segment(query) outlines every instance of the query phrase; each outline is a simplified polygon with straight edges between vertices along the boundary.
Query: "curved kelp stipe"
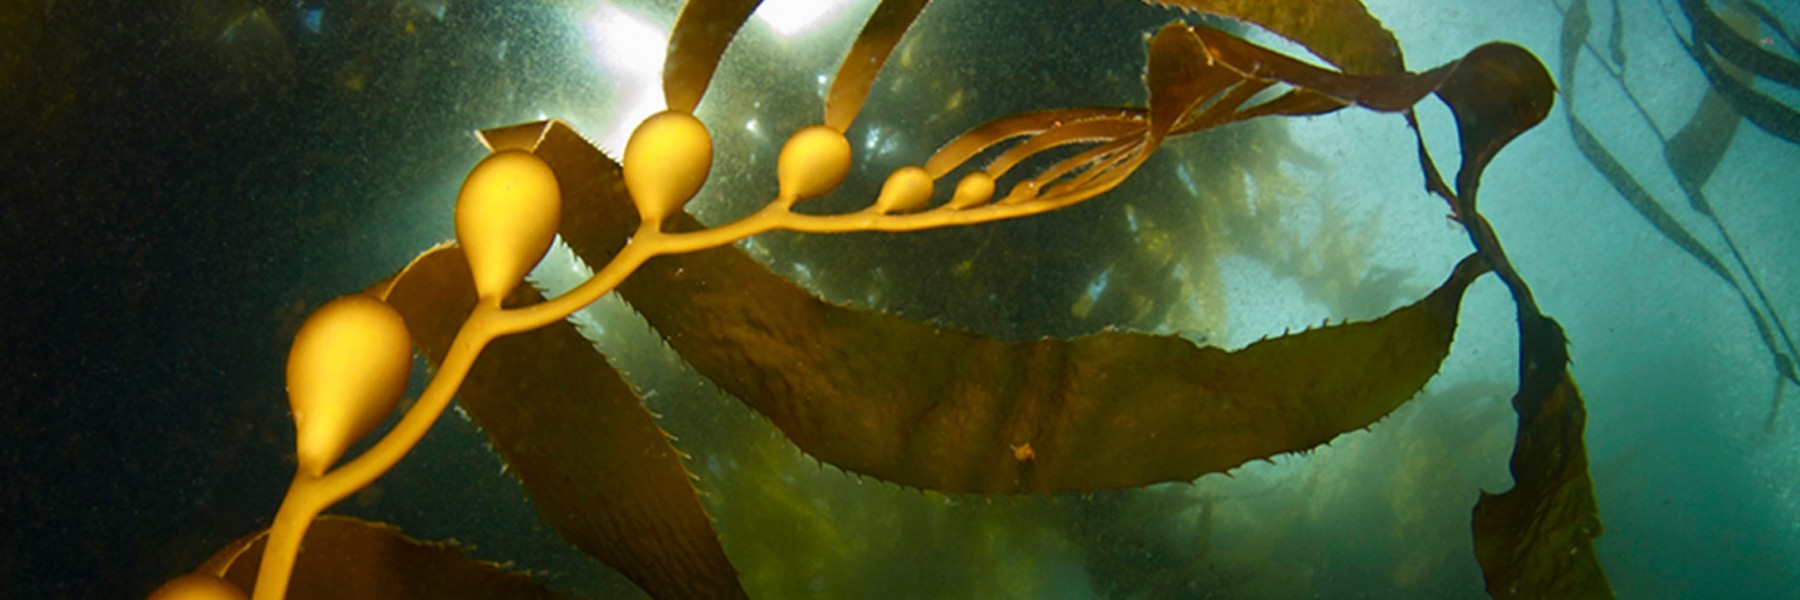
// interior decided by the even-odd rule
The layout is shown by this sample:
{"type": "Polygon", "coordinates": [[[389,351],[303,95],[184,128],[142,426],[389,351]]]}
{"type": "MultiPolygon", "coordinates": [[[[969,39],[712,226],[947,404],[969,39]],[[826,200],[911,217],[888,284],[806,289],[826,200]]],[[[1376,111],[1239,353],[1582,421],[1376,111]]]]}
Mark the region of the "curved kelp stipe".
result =
{"type": "MultiPolygon", "coordinates": [[[[339,516],[322,516],[310,528],[304,552],[300,553],[287,597],[296,600],[389,600],[397,598],[432,598],[450,600],[563,600],[570,598],[504,566],[471,558],[455,542],[424,542],[406,536],[392,526],[339,516]]],[[[251,534],[219,550],[198,572],[215,575],[243,589],[250,589],[255,581],[267,535],[267,531],[251,534]]]]}
{"type": "MultiPolygon", "coordinates": [[[[681,457],[629,386],[571,323],[560,320],[550,326],[497,340],[476,361],[458,396],[463,409],[482,430],[536,504],[541,518],[566,540],[621,573],[654,597],[733,598],[745,596],[705,513],[681,457]]],[[[456,246],[444,246],[421,255],[386,287],[388,300],[403,316],[421,350],[434,365],[443,360],[464,317],[477,302],[466,259],[456,246]]],[[[520,286],[507,301],[509,305],[534,304],[543,300],[530,286],[520,286]]]]}
{"type": "Polygon", "coordinates": [[[1752,87],[1728,73],[1726,67],[1706,50],[1695,43],[1689,42],[1684,47],[1715,90],[1728,100],[1736,110],[1760,129],[1791,144],[1800,144],[1800,111],[1783,103],[1775,97],[1758,92],[1752,87]]]}
{"type": "Polygon", "coordinates": [[[1519,418],[1513,454],[1508,464],[1514,487],[1500,495],[1484,491],[1472,512],[1475,552],[1485,575],[1489,594],[1496,598],[1613,598],[1613,593],[1591,545],[1603,530],[1595,500],[1584,438],[1586,407],[1567,368],[1566,338],[1557,322],[1521,305],[1520,387],[1511,402],[1519,418]]]}

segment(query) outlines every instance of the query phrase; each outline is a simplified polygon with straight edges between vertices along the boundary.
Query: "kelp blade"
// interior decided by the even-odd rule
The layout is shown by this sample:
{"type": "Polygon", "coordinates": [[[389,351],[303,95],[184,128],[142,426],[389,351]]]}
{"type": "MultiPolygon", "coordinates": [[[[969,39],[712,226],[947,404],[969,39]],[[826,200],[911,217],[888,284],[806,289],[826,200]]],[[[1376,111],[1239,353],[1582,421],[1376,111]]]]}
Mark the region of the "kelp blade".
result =
{"type": "MultiPolygon", "coordinates": [[[[1520,386],[1512,402],[1519,419],[1511,465],[1514,487],[1501,495],[1484,494],[1473,511],[1472,526],[1476,550],[1489,593],[1496,598],[1611,598],[1611,589],[1593,551],[1592,540],[1602,533],[1584,443],[1585,407],[1567,371],[1566,340],[1559,325],[1541,313],[1526,282],[1512,266],[1493,228],[1476,209],[1482,174],[1498,153],[1515,138],[1543,121],[1554,102],[1554,85],[1542,63],[1525,49],[1491,43],[1468,54],[1461,63],[1478,65],[1448,77],[1437,93],[1455,115],[1463,158],[1453,191],[1446,186],[1425,146],[1414,116],[1408,115],[1418,137],[1420,163],[1430,190],[1451,202],[1479,255],[1492,265],[1515,299],[1520,331],[1520,386]]],[[[1588,25],[1584,2],[1569,11],[1583,29],[1588,25]]],[[[1585,38],[1585,28],[1574,40],[1585,38]]],[[[1565,44],[1572,37],[1565,29],[1565,44]]]]}
{"type": "Polygon", "coordinates": [[[1227,69],[1216,68],[1208,58],[1206,48],[1192,29],[1178,22],[1165,25],[1149,40],[1145,82],[1149,95],[1149,122],[1152,139],[1158,140],[1167,135],[1179,120],[1202,103],[1236,84],[1246,83],[1246,78],[1227,69]]]}
{"type": "Polygon", "coordinates": [[[1521,386],[1512,403],[1520,418],[1510,468],[1515,483],[1512,489],[1502,494],[1483,493],[1472,513],[1476,555],[1486,578],[1488,591],[1494,598],[1612,598],[1611,589],[1593,551],[1592,540],[1603,533],[1589,473],[1583,433],[1586,414],[1583,401],[1567,369],[1566,342],[1559,324],[1545,316],[1522,310],[1520,314],[1521,350],[1521,386]]]}
{"type": "Polygon", "coordinates": [[[1736,287],[1737,282],[1723,262],[1658,202],[1650,192],[1596,139],[1591,131],[1571,111],[1568,125],[1577,148],[1594,168],[1605,178],[1628,204],[1663,236],[1722,279],[1736,287]]]}
{"type": "MultiPolygon", "coordinates": [[[[1732,64],[1791,88],[1800,88],[1800,63],[1764,48],[1758,42],[1754,23],[1743,27],[1735,27],[1709,8],[1704,0],[1679,0],[1679,6],[1692,25],[1692,45],[1696,48],[1702,45],[1710,48],[1732,64]]],[[[1761,9],[1751,5],[1739,7],[1726,6],[1748,12],[1761,9]]],[[[1781,29],[1780,20],[1764,18],[1765,22],[1781,29]]],[[[1764,10],[1758,17],[1769,14],[1764,10]]]]}
{"type": "Polygon", "coordinates": [[[1487,129],[1467,139],[1483,140],[1485,147],[1466,147],[1463,174],[1478,178],[1480,167],[1512,137],[1536,124],[1549,109],[1553,88],[1541,64],[1525,49],[1502,43],[1487,44],[1450,63],[1420,74],[1401,72],[1359,75],[1318,67],[1246,41],[1231,34],[1203,25],[1193,26],[1177,21],[1164,26],[1148,42],[1146,76],[1149,108],[1081,108],[1044,111],[999,117],[972,129],[941,147],[926,164],[927,171],[938,177],[999,142],[1021,136],[1027,139],[1011,148],[987,171],[996,177],[1024,157],[1022,150],[1038,152],[1070,143],[1100,144],[1046,169],[1006,195],[1002,203],[1043,200],[1070,204],[1105,192],[1133,173],[1167,136],[1184,134],[1238,121],[1273,115],[1316,115],[1354,105],[1385,112],[1409,111],[1418,101],[1434,93],[1447,97],[1453,109],[1467,114],[1464,126],[1487,129]],[[1091,120],[1104,116],[1144,122],[1143,128],[1121,127],[1104,136],[1091,120]],[[1269,100],[1246,104],[1278,83],[1291,88],[1269,100]]]}
{"type": "MultiPolygon", "coordinates": [[[[322,516],[311,524],[286,597],[293,600],[388,600],[396,598],[431,598],[476,600],[563,599],[568,597],[547,588],[520,573],[511,572],[495,564],[469,558],[464,549],[450,543],[421,541],[405,536],[392,526],[336,516],[322,516]]],[[[266,536],[260,532],[230,544],[209,561],[209,566],[226,568],[224,578],[248,593],[252,589],[260,563],[266,536]]]]}
{"type": "Polygon", "coordinates": [[[1626,65],[1627,57],[1624,47],[1624,25],[1623,12],[1620,5],[1619,0],[1611,0],[1611,18],[1607,44],[1610,58],[1622,71],[1626,65]]]}
{"type": "Polygon", "coordinates": [[[854,120],[869,92],[873,82],[878,75],[890,54],[929,0],[883,0],[866,22],[833,80],[826,103],[825,124],[839,131],[846,131],[854,120]]]}
{"type": "Polygon", "coordinates": [[[1500,150],[1518,136],[1538,125],[1548,115],[1555,101],[1555,85],[1544,65],[1528,50],[1512,44],[1490,43],[1476,48],[1459,60],[1456,67],[1435,92],[1451,110],[1457,121],[1461,150],[1461,163],[1456,178],[1457,192],[1472,212],[1481,175],[1500,150]]]}
{"type": "Polygon", "coordinates": [[[1722,95],[1710,90],[1703,97],[1693,116],[1669,141],[1664,150],[1664,158],[1690,202],[1690,207],[1702,214],[1712,218],[1715,213],[1704,193],[1704,187],[1722,161],[1726,150],[1731,144],[1742,118],[1722,95]]]}
{"type": "MultiPolygon", "coordinates": [[[[532,498],[542,518],[567,541],[621,573],[656,598],[729,598],[745,596],[676,451],[631,389],[571,324],[560,320],[551,326],[495,340],[479,357],[459,393],[459,401],[474,422],[480,426],[532,498]]],[[[404,315],[416,343],[434,364],[446,355],[453,337],[477,299],[467,264],[459,248],[444,246],[422,255],[394,281],[387,300],[404,315]]],[[[509,300],[509,306],[542,301],[530,286],[521,286],[509,300]]]]}
{"type": "Polygon", "coordinates": [[[1398,73],[1404,71],[1404,64],[1397,40],[1368,11],[1360,0],[1314,0],[1292,1],[1256,0],[1151,0],[1157,4],[1223,16],[1252,23],[1304,46],[1323,59],[1351,74],[1365,75],[1398,73]]]}
{"type": "MultiPolygon", "coordinates": [[[[1715,90],[1708,89],[1689,121],[1676,133],[1669,138],[1664,148],[1665,159],[1694,210],[1716,220],[1715,214],[1704,193],[1705,185],[1721,162],[1727,150],[1731,146],[1743,118],[1728,99],[1715,90]]],[[[1740,7],[1728,7],[1725,15],[1717,15],[1700,6],[1715,27],[1728,27],[1743,35],[1756,35],[1758,26],[1755,16],[1740,7]]],[[[1738,69],[1729,73],[1741,80],[1749,78],[1749,74],[1738,69]]],[[[1706,28],[1696,22],[1696,34],[1706,28]]]]}
{"type": "Polygon", "coordinates": [[[1758,44],[1744,37],[1730,24],[1699,0],[1681,0],[1680,7],[1693,25],[1692,39],[1683,42],[1683,47],[1700,68],[1714,90],[1720,94],[1741,114],[1764,131],[1789,143],[1800,144],[1800,112],[1785,104],[1776,97],[1756,91],[1754,84],[1740,80],[1727,66],[1744,69],[1758,76],[1790,88],[1800,88],[1800,63],[1765,49],[1758,44]]]}
{"type": "MultiPolygon", "coordinates": [[[[823,302],[731,247],[651,260],[618,290],[694,368],[769,418],[805,452],[842,468],[911,486],[943,491],[1004,494],[1126,487],[1191,479],[1260,458],[1311,448],[1345,432],[1366,427],[1409,398],[1434,374],[1449,344],[1462,290],[1483,268],[1471,261],[1429,298],[1374,322],[1331,326],[1263,342],[1235,353],[1198,347],[1180,338],[1118,333],[1016,344],[823,302]]],[[[566,179],[563,237],[589,264],[604,264],[635,225],[635,214],[617,181],[617,166],[570,131],[560,128],[548,133],[538,152],[566,179]]],[[[674,228],[698,227],[685,217],[674,228]]]]}
{"type": "Polygon", "coordinates": [[[739,28],[757,8],[761,0],[691,0],[685,4],[671,32],[664,65],[663,85],[667,106],[672,110],[693,112],[701,100],[724,54],[739,28]]]}
{"type": "Polygon", "coordinates": [[[1001,494],[1093,490],[1189,480],[1261,458],[1312,448],[1348,431],[1368,426],[1414,395],[1433,374],[1447,349],[1466,272],[1428,300],[1375,322],[1328,327],[1265,341],[1235,353],[1200,347],[1180,338],[1109,332],[1077,339],[1006,344],[977,335],[829,305],[772,276],[760,282],[726,273],[760,268],[746,257],[739,255],[650,264],[624,294],[694,367],[763,413],[809,454],[845,469],[908,485],[941,491],[1001,494]],[[741,297],[725,290],[755,290],[741,297]]]}
{"type": "Polygon", "coordinates": [[[1723,95],[1739,113],[1762,130],[1791,144],[1800,144],[1800,111],[1783,103],[1775,97],[1757,92],[1754,88],[1738,80],[1719,62],[1713,59],[1706,49],[1694,44],[1687,44],[1686,49],[1694,61],[1698,64],[1714,90],[1723,95]]]}
{"type": "MultiPolygon", "coordinates": [[[[1716,90],[1709,90],[1687,124],[1664,145],[1664,158],[1692,208],[1712,220],[1746,279],[1740,280],[1713,251],[1685,228],[1590,131],[1573,107],[1564,112],[1576,146],[1592,166],[1609,181],[1627,203],[1666,238],[1701,263],[1736,291],[1750,316],[1778,374],[1786,381],[1800,382],[1793,360],[1794,346],[1781,317],[1771,307],[1759,281],[1723,224],[1719,222],[1703,188],[1726,151],[1741,117],[1729,99],[1716,90]]],[[[1580,53],[1591,26],[1585,0],[1575,0],[1566,14],[1562,29],[1560,77],[1567,86],[1573,84],[1580,53]]],[[[1721,28],[1754,27],[1750,15],[1733,11],[1731,21],[1718,24],[1721,28]]],[[[1779,413],[1781,395],[1778,388],[1771,411],[1770,424],[1779,413]]],[[[1716,20],[1723,20],[1709,11],[1705,14],[1716,20]]]]}

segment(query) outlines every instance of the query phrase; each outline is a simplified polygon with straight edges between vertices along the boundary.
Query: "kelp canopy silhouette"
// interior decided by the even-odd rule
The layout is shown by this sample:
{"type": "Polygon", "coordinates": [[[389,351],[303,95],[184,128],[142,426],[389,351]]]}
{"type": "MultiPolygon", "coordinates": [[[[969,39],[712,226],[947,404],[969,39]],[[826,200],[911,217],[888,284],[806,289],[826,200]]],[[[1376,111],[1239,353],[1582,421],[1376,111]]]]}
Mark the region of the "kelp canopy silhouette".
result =
{"type": "MultiPolygon", "coordinates": [[[[1148,40],[1147,106],[1061,109],[996,118],[943,145],[921,168],[930,182],[981,156],[994,156],[933,209],[927,196],[896,203],[886,192],[869,213],[789,216],[782,228],[828,233],[857,215],[874,214],[859,228],[897,231],[1039,214],[1103,194],[1130,176],[1166,138],[1255,118],[1322,114],[1353,106],[1401,114],[1417,133],[1413,105],[1434,94],[1453,110],[1461,142],[1461,162],[1452,184],[1443,179],[1419,136],[1419,160],[1428,190],[1444,199],[1476,249],[1427,297],[1372,321],[1316,327],[1228,352],[1172,337],[1117,332],[1015,343],[826,303],[726,244],[647,260],[616,289],[694,369],[768,418],[802,451],[840,468],[904,485],[951,493],[1008,494],[1083,491],[1195,479],[1258,459],[1308,449],[1376,422],[1416,394],[1437,371],[1454,334],[1461,297],[1469,282],[1492,270],[1516,299],[1521,348],[1512,490],[1483,496],[1472,513],[1476,554],[1495,597],[1610,597],[1590,543],[1600,532],[1583,443],[1584,407],[1570,375],[1562,328],[1541,312],[1476,204],[1481,171],[1510,140],[1542,121],[1553,103],[1554,87],[1541,62],[1521,47],[1494,42],[1421,74],[1405,72],[1397,42],[1356,0],[1188,1],[1163,4],[1253,23],[1312,50],[1336,70],[1313,66],[1207,26],[1171,23],[1148,40]],[[1000,179],[1038,153],[1069,146],[1085,148],[1028,176],[1000,179]],[[996,178],[1013,186],[995,194],[996,178]]],[[[744,597],[675,447],[622,377],[564,320],[544,327],[498,339],[476,361],[458,396],[558,534],[657,597],[744,597]]],[[[645,209],[627,194],[620,165],[557,121],[486,131],[482,138],[494,152],[527,150],[550,166],[562,194],[560,235],[585,262],[609,266],[625,251],[645,209]]],[[[433,558],[392,563],[392,571],[344,578],[324,558],[378,551],[360,540],[392,537],[375,526],[335,519],[309,537],[295,574],[293,594],[335,598],[380,597],[411,582],[476,571],[506,592],[469,583],[455,590],[463,597],[516,597],[519,578],[415,542],[381,542],[433,558]]],[[[425,252],[401,273],[367,291],[399,310],[413,339],[434,365],[443,360],[479,296],[461,249],[447,245],[425,252]]],[[[690,111],[698,104],[726,47],[758,2],[697,0],[686,5],[671,37],[663,82],[671,110],[690,111]]],[[[855,118],[880,67],[927,3],[923,0],[883,0],[866,23],[831,87],[823,122],[841,132],[855,118]]],[[[252,535],[203,569],[251,587],[260,539],[252,535]]],[[[709,231],[677,209],[664,220],[672,232],[709,231]]],[[[504,303],[518,307],[542,301],[530,286],[519,286],[504,303]]]]}
{"type": "Polygon", "coordinates": [[[1678,9],[1688,22],[1686,29],[1677,25],[1666,8],[1662,16],[1709,85],[1695,111],[1674,135],[1666,134],[1625,81],[1624,15],[1615,1],[1609,14],[1607,52],[1603,53],[1587,41],[1594,24],[1587,0],[1573,0],[1564,10],[1558,75],[1572,104],[1564,112],[1576,147],[1628,205],[1668,240],[1734,289],[1749,315],[1774,369],[1775,385],[1765,428],[1773,432],[1780,414],[1786,384],[1800,382],[1794,359],[1799,354],[1790,330],[1765,291],[1757,273],[1717,213],[1705,189],[1744,121],[1789,144],[1800,143],[1800,111],[1757,89],[1756,82],[1800,90],[1800,63],[1764,48],[1760,29],[1767,28],[1793,52],[1800,52],[1800,44],[1775,15],[1752,1],[1725,1],[1723,16],[1702,0],[1677,0],[1678,9]],[[1705,219],[1719,235],[1735,269],[1683,224],[1586,125],[1573,91],[1583,50],[1600,60],[1593,61],[1628,98],[1627,104],[1662,145],[1662,159],[1692,211],[1705,219]]]}

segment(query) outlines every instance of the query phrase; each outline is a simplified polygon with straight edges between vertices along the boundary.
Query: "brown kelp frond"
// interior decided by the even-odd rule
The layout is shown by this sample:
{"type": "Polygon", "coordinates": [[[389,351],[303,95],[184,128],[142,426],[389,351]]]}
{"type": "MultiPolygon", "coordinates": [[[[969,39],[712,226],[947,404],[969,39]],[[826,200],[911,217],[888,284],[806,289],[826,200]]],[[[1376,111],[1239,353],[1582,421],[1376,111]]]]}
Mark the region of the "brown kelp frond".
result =
{"type": "MultiPolygon", "coordinates": [[[[731,247],[652,260],[618,290],[695,369],[772,420],[798,447],[835,466],[911,486],[950,492],[1010,493],[1085,490],[1184,480],[1231,468],[1251,459],[1304,449],[1370,424],[1412,396],[1436,370],[1450,340],[1461,290],[1482,270],[1479,261],[1466,264],[1430,298],[1377,321],[1324,327],[1228,353],[1171,337],[1111,332],[1078,339],[1005,344],[986,337],[824,303],[731,247]]],[[[539,152],[570,180],[563,237],[583,260],[603,263],[623,242],[631,207],[606,178],[617,170],[573,136],[552,131],[539,152]]],[[[690,219],[679,219],[676,228],[699,227],[690,219]]]]}
{"type": "Polygon", "coordinates": [[[664,65],[663,80],[664,93],[668,108],[690,113],[698,106],[724,53],[738,30],[760,4],[760,0],[694,0],[686,3],[671,32],[664,65]]]}
{"type": "MultiPolygon", "coordinates": [[[[486,435],[537,506],[541,517],[561,536],[657,597],[731,598],[744,596],[677,451],[628,385],[570,322],[560,321],[550,326],[497,340],[484,351],[459,392],[461,406],[486,435]]],[[[393,282],[387,301],[403,315],[419,348],[434,365],[446,355],[462,319],[477,302],[466,261],[458,248],[444,245],[420,257],[393,282]]],[[[531,286],[520,286],[508,303],[525,304],[543,301],[531,286]]]]}
{"type": "MultiPolygon", "coordinates": [[[[1617,72],[1609,72],[1617,86],[1631,99],[1628,103],[1663,144],[1664,160],[1693,210],[1711,222],[1738,270],[1734,271],[1681,223],[1589,129],[1574,105],[1564,112],[1577,148],[1587,160],[1619,193],[1620,197],[1664,237],[1730,285],[1740,297],[1769,355],[1778,378],[1769,418],[1771,424],[1779,416],[1781,389],[1787,382],[1800,383],[1793,358],[1799,354],[1788,329],[1732,235],[1717,216],[1704,188],[1733,140],[1746,107],[1764,106],[1768,113],[1772,99],[1746,96],[1747,79],[1756,75],[1781,77],[1800,68],[1779,66],[1787,58],[1761,58],[1762,48],[1747,53],[1741,46],[1749,43],[1742,37],[1761,24],[1775,28],[1787,40],[1785,29],[1759,6],[1747,2],[1720,16],[1702,3],[1682,1],[1681,6],[1692,23],[1691,42],[1682,42],[1710,80],[1716,75],[1730,82],[1715,81],[1688,122],[1673,137],[1666,137],[1617,72]],[[1749,69],[1715,58],[1711,54],[1757,66],[1749,69]]],[[[1592,25],[1587,0],[1575,0],[1567,9],[1562,27],[1559,78],[1572,89],[1583,48],[1598,56],[1587,40],[1592,25]]]]}
{"type": "MultiPolygon", "coordinates": [[[[312,525],[306,539],[306,552],[301,552],[287,597],[296,600],[385,600],[404,597],[484,600],[538,599],[559,600],[568,597],[532,580],[530,575],[512,571],[503,566],[470,558],[465,549],[452,542],[426,542],[410,538],[393,526],[337,516],[322,516],[312,525]]],[[[208,569],[218,568],[226,579],[245,591],[253,588],[267,535],[258,531],[226,547],[208,563],[208,569]]]]}
{"type": "Polygon", "coordinates": [[[1775,97],[1755,90],[1754,86],[1729,72],[1729,68],[1740,68],[1762,79],[1793,89],[1800,89],[1800,63],[1763,48],[1752,38],[1746,38],[1706,5],[1703,0],[1679,0],[1680,8],[1692,25],[1691,38],[1682,44],[1714,89],[1725,97],[1738,112],[1765,131],[1790,143],[1800,143],[1800,111],[1783,103],[1775,97]]]}
{"type": "Polygon", "coordinates": [[[826,103],[825,124],[839,131],[846,131],[860,110],[873,82],[885,64],[887,58],[929,0],[883,0],[866,22],[833,80],[826,103]]]}
{"type": "Polygon", "coordinates": [[[1794,362],[1800,354],[1786,325],[1724,223],[1718,220],[1702,188],[1728,147],[1740,116],[1772,135],[1791,143],[1800,143],[1800,112],[1770,95],[1755,90],[1755,79],[1764,79],[1791,89],[1800,89],[1800,63],[1769,51],[1754,41],[1761,27],[1770,27],[1793,50],[1800,51],[1800,47],[1783,23],[1762,6],[1751,2],[1734,5],[1727,15],[1716,14],[1702,2],[1683,0],[1679,4],[1693,26],[1688,40],[1682,44],[1712,85],[1707,97],[1693,119],[1674,139],[1668,140],[1665,158],[1694,209],[1708,218],[1719,232],[1749,287],[1731,281],[1750,309],[1764,344],[1770,349],[1779,377],[1769,419],[1771,426],[1779,414],[1782,389],[1787,382],[1800,383],[1794,362]],[[1720,125],[1727,120],[1731,125],[1710,131],[1699,128],[1720,125]],[[1710,142],[1711,151],[1694,149],[1710,142]],[[1718,105],[1729,104],[1730,112],[1718,105]]]}
{"type": "Polygon", "coordinates": [[[1541,313],[1527,284],[1510,263],[1492,227],[1477,210],[1481,173],[1506,144],[1547,117],[1556,90],[1545,67],[1526,51],[1512,47],[1483,46],[1496,49],[1471,69],[1448,78],[1436,92],[1456,116],[1462,156],[1454,191],[1444,183],[1410,113],[1429,190],[1450,202],[1480,255],[1490,262],[1516,301],[1520,338],[1520,384],[1512,403],[1519,420],[1511,466],[1514,487],[1502,495],[1485,494],[1475,508],[1472,523],[1477,554],[1490,594],[1498,598],[1610,598],[1613,594],[1591,546],[1601,531],[1584,444],[1585,407],[1568,372],[1566,341],[1559,324],[1541,313]]]}
{"type": "Polygon", "coordinates": [[[1149,0],[1157,4],[1250,22],[1301,45],[1349,74],[1384,74],[1405,71],[1398,41],[1367,10],[1359,0],[1311,0],[1299,2],[1277,2],[1265,0],[1149,0]]]}

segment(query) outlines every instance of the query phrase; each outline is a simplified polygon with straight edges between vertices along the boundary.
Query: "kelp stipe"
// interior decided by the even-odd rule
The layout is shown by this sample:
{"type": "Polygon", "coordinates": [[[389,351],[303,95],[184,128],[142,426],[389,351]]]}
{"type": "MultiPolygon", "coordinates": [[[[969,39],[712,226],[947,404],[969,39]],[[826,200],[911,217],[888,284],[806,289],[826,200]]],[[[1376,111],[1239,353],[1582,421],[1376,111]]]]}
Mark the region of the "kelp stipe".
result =
{"type": "MultiPolygon", "coordinates": [[[[301,469],[265,543],[260,533],[222,552],[187,589],[220,590],[209,577],[228,579],[266,599],[284,597],[301,537],[323,509],[377,477],[405,453],[457,392],[558,533],[657,597],[740,597],[746,594],[713,533],[677,452],[624,382],[562,318],[616,288],[695,369],[771,420],[799,449],[845,470],[924,489],[985,494],[1055,493],[1181,481],[1321,444],[1377,421],[1413,396],[1434,376],[1454,334],[1462,292],[1490,269],[1509,285],[1520,310],[1521,384],[1513,404],[1520,417],[1512,492],[1483,498],[1475,513],[1476,549],[1494,596],[1610,596],[1590,545],[1599,532],[1581,441],[1583,408],[1567,373],[1561,328],[1542,314],[1475,205],[1481,171],[1505,144],[1543,119],[1553,98],[1549,76],[1533,55],[1513,45],[1488,44],[1429,72],[1405,73],[1396,41],[1354,0],[1280,3],[1189,0],[1172,5],[1249,21],[1304,45],[1341,70],[1312,66],[1209,27],[1172,23],[1149,38],[1145,106],[1057,109],[995,119],[953,139],[918,165],[896,169],[867,208],[838,214],[800,213],[792,208],[839,186],[856,158],[844,137],[887,55],[925,7],[925,0],[885,0],[875,9],[832,83],[823,119],[789,137],[776,162],[780,192],[761,211],[710,229],[682,212],[711,169],[712,143],[705,124],[692,115],[726,47],[757,2],[726,0],[689,2],[672,34],[664,78],[668,109],[639,125],[620,165],[553,120],[484,133],[493,154],[472,171],[457,202],[457,245],[432,249],[390,280],[314,315],[326,331],[345,321],[361,339],[330,334],[323,343],[386,348],[378,357],[416,341],[437,370],[430,386],[397,427],[365,453],[334,469],[339,453],[391,404],[394,360],[352,361],[361,374],[305,367],[289,371],[329,391],[294,403],[303,428],[320,405],[343,407],[323,435],[301,435],[301,469]],[[1430,94],[1447,102],[1457,118],[1463,161],[1452,187],[1441,179],[1420,141],[1420,160],[1431,190],[1445,199],[1477,249],[1425,298],[1372,321],[1326,325],[1226,352],[1172,337],[1110,332],[1075,339],[1012,343],[822,302],[729,246],[763,232],[909,231],[1018,218],[1071,206],[1118,187],[1170,137],[1262,117],[1316,115],[1352,106],[1403,113],[1430,94]],[[518,280],[543,254],[554,232],[598,271],[562,297],[543,299],[518,280]],[[1005,190],[995,182],[1037,154],[1080,146],[1005,190]],[[934,184],[967,163],[993,155],[940,196],[934,184]]],[[[307,567],[303,559],[294,593],[367,598],[419,577],[446,578],[412,566],[356,577],[342,565],[307,567]]],[[[551,595],[537,586],[449,553],[433,567],[469,581],[498,582],[454,588],[459,597],[551,595]]],[[[315,544],[383,529],[354,522],[318,518],[315,544]]],[[[375,543],[349,542],[346,554],[374,551],[375,543]]]]}

